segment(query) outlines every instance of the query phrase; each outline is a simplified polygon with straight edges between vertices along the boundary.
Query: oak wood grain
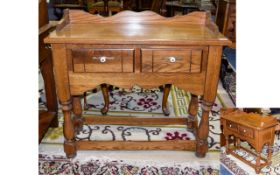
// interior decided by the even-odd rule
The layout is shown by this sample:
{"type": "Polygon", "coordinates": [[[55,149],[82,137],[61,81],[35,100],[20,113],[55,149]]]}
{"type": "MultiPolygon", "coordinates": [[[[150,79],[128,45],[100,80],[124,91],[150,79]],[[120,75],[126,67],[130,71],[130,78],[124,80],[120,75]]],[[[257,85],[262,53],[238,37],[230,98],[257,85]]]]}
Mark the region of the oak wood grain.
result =
{"type": "Polygon", "coordinates": [[[175,141],[78,141],[76,142],[77,146],[78,149],[87,150],[93,150],[91,149],[98,150],[148,150],[160,150],[189,150],[191,151],[195,150],[195,144],[196,144],[195,140],[177,140],[175,141]]]}
{"type": "Polygon", "coordinates": [[[168,116],[170,113],[168,103],[168,98],[171,87],[171,84],[167,84],[164,86],[163,93],[162,106],[162,110],[165,116],[168,116]]]}
{"type": "Polygon", "coordinates": [[[197,95],[203,95],[204,86],[203,82],[205,81],[205,75],[201,73],[199,74],[195,74],[191,75],[182,73],[170,74],[172,73],[143,73],[139,74],[131,73],[79,73],[69,72],[69,78],[70,84],[71,94],[76,95],[82,95],[84,91],[90,90],[92,88],[104,83],[112,85],[123,88],[130,89],[134,85],[138,85],[143,88],[148,89],[154,88],[166,84],[172,84],[184,90],[189,91],[197,95]],[[117,78],[111,78],[113,77],[119,77],[117,78]]]}
{"type": "Polygon", "coordinates": [[[185,125],[186,123],[186,119],[184,118],[169,118],[165,117],[155,118],[141,118],[135,117],[115,116],[95,116],[97,115],[92,116],[88,115],[89,116],[84,117],[86,123],[91,124],[100,124],[104,125],[108,124],[123,125],[135,125],[139,126],[156,125],[185,125]]]}
{"type": "Polygon", "coordinates": [[[155,44],[159,45],[164,44],[168,44],[175,45],[173,44],[196,45],[201,45],[202,40],[204,44],[227,45],[231,42],[218,32],[217,28],[213,27],[215,24],[211,22],[206,12],[194,12],[187,15],[169,18],[163,17],[151,11],[147,11],[138,13],[129,11],[125,11],[111,17],[106,17],[106,18],[89,14],[85,12],[73,10],[70,10],[65,12],[65,17],[58,26],[59,29],[52,33],[45,41],[49,43],[61,43],[65,42],[72,43],[81,43],[110,44],[135,44],[136,41],[140,44],[155,44]]]}
{"type": "Polygon", "coordinates": [[[133,63],[134,57],[134,50],[132,49],[97,49],[91,48],[93,49],[73,49],[72,52],[73,63],[74,71],[77,72],[129,72],[133,72],[133,67],[134,67],[133,63]]]}
{"type": "Polygon", "coordinates": [[[150,49],[142,49],[142,53],[143,57],[145,57],[142,61],[142,70],[145,72],[179,72],[194,73],[198,73],[201,71],[202,49],[198,50],[198,49],[194,50],[188,49],[170,49],[166,48],[164,49],[158,49],[154,50],[150,49]]]}
{"type": "Polygon", "coordinates": [[[132,23],[151,23],[155,24],[164,23],[170,23],[174,22],[178,23],[197,24],[205,24],[207,19],[207,13],[205,12],[195,12],[189,14],[189,15],[170,17],[172,18],[167,18],[157,14],[157,13],[150,11],[137,12],[129,11],[123,11],[114,15],[110,17],[105,17],[97,15],[92,15],[86,12],[78,10],[69,10],[69,14],[67,14],[72,24],[83,23],[89,24],[90,23],[127,23],[131,24],[132,23]]]}
{"type": "Polygon", "coordinates": [[[78,133],[81,131],[82,131],[83,127],[84,120],[82,116],[82,109],[81,100],[80,96],[74,96],[73,99],[73,110],[74,116],[73,121],[75,132],[78,133]]]}

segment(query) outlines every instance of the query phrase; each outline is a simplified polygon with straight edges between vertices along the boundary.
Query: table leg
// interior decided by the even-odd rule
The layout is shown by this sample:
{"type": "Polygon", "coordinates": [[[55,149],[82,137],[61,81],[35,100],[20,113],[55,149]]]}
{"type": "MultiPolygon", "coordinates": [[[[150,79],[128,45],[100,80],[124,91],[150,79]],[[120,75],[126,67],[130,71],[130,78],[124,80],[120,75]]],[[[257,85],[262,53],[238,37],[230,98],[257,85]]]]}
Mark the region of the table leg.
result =
{"type": "Polygon", "coordinates": [[[230,136],[229,135],[225,135],[226,147],[226,154],[229,154],[229,138],[230,136]]]}
{"type": "Polygon", "coordinates": [[[87,99],[86,100],[87,96],[86,98],[87,94],[87,92],[84,92],[83,96],[84,106],[84,110],[88,110],[87,99]]]}
{"type": "Polygon", "coordinates": [[[272,144],[268,144],[268,154],[267,159],[269,165],[271,162],[272,152],[273,142],[272,144]]]}
{"type": "Polygon", "coordinates": [[[201,119],[199,125],[199,126],[196,133],[196,138],[197,142],[196,147],[196,156],[199,157],[205,157],[206,153],[208,150],[208,142],[207,140],[209,132],[209,113],[212,107],[213,103],[211,102],[207,102],[203,100],[202,109],[203,110],[201,119]]]}
{"type": "Polygon", "coordinates": [[[109,92],[108,88],[106,84],[101,84],[101,88],[104,100],[104,104],[105,103],[103,108],[101,109],[101,113],[104,115],[106,115],[109,109],[109,92]]]}
{"type": "Polygon", "coordinates": [[[197,120],[198,104],[198,96],[193,94],[191,94],[191,99],[189,104],[188,113],[189,113],[187,121],[187,127],[189,131],[196,132],[197,128],[197,120]]]}
{"type": "Polygon", "coordinates": [[[272,151],[274,143],[274,136],[273,139],[272,138],[270,143],[268,143],[268,153],[267,160],[269,164],[271,163],[272,153],[272,151]]]}
{"type": "Polygon", "coordinates": [[[257,174],[259,174],[261,169],[260,167],[260,163],[261,151],[256,149],[256,159],[255,170],[257,174]]]}
{"type": "Polygon", "coordinates": [[[207,68],[206,79],[203,98],[202,101],[202,115],[196,135],[196,141],[197,139],[196,148],[196,156],[199,157],[205,157],[206,153],[208,150],[208,142],[207,140],[209,132],[209,113],[214,103],[216,97],[218,84],[219,80],[219,74],[221,62],[222,51],[222,47],[220,46],[210,46],[209,48],[208,61],[207,68]]]}
{"type": "Polygon", "coordinates": [[[236,145],[237,149],[240,149],[240,138],[236,138],[236,145]]]}
{"type": "Polygon", "coordinates": [[[64,150],[68,158],[74,158],[76,155],[76,150],[75,137],[74,126],[71,117],[71,111],[72,107],[71,100],[65,102],[61,102],[61,104],[64,116],[63,130],[64,134],[64,139],[65,137],[64,144],[64,150]]]}
{"type": "Polygon", "coordinates": [[[165,116],[167,116],[171,113],[170,112],[167,106],[167,102],[169,93],[170,92],[171,84],[167,84],[164,86],[163,93],[162,108],[162,110],[165,116]]]}
{"type": "Polygon", "coordinates": [[[83,130],[83,125],[84,119],[82,117],[82,109],[80,96],[76,96],[74,97],[73,98],[73,106],[74,120],[74,124],[75,132],[78,133],[83,130]]]}
{"type": "Polygon", "coordinates": [[[58,96],[64,116],[63,130],[64,134],[64,150],[68,158],[72,158],[76,156],[76,151],[75,134],[73,122],[71,118],[72,102],[70,90],[69,86],[69,82],[67,62],[67,57],[66,46],[63,44],[53,44],[52,47],[53,62],[55,79],[58,96]]]}

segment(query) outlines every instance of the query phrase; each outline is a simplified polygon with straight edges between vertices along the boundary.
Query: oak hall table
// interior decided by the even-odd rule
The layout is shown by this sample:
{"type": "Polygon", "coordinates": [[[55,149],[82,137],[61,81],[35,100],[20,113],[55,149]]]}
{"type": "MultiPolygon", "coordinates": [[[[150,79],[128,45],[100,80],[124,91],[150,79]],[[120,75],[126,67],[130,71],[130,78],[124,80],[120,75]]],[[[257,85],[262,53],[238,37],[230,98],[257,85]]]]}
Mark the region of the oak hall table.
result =
{"type": "MultiPolygon", "coordinates": [[[[75,157],[77,149],[128,149],[132,150],[139,149],[161,149],[184,150],[195,150],[198,157],[204,157],[208,149],[207,139],[209,130],[209,122],[208,115],[216,97],[222,50],[223,46],[232,43],[218,32],[218,28],[210,19],[209,15],[204,12],[195,12],[185,16],[166,18],[150,11],[140,12],[124,11],[110,17],[97,16],[78,10],[66,11],[56,30],[46,38],[45,42],[51,44],[52,50],[56,85],[58,96],[64,115],[64,147],[67,157],[75,157]],[[90,117],[81,117],[82,111],[80,97],[84,92],[92,89],[101,84],[105,102],[109,100],[107,86],[109,84],[124,88],[130,88],[134,85],[138,85],[144,88],[153,88],[165,84],[164,100],[168,95],[169,89],[171,84],[191,93],[191,99],[188,118],[142,118],[98,116],[90,117]],[[196,140],[150,141],[77,141],[75,137],[85,123],[92,124],[129,124],[133,125],[160,124],[187,124],[196,136],[196,140]],[[198,107],[198,96],[202,96],[202,115],[199,125],[196,118],[198,107]],[[74,117],[71,117],[73,111],[74,117]]],[[[109,106],[105,105],[101,112],[106,113],[109,106]]]]}
{"type": "Polygon", "coordinates": [[[275,128],[277,124],[277,120],[271,116],[263,116],[259,114],[255,113],[248,113],[238,110],[225,110],[221,112],[221,123],[223,127],[223,133],[225,137],[226,143],[226,153],[234,156],[255,169],[256,173],[260,173],[260,170],[271,163],[272,150],[271,148],[274,143],[275,132],[275,128]],[[239,150],[241,149],[256,156],[256,161],[257,162],[253,163],[245,159],[241,156],[236,153],[235,150],[239,150]],[[246,141],[255,149],[255,153],[245,148],[240,145],[240,140],[246,141]],[[268,154],[266,158],[261,157],[261,152],[265,144],[267,144],[269,149],[268,150],[268,154]],[[234,138],[234,147],[230,148],[229,140],[232,135],[234,138]]]}

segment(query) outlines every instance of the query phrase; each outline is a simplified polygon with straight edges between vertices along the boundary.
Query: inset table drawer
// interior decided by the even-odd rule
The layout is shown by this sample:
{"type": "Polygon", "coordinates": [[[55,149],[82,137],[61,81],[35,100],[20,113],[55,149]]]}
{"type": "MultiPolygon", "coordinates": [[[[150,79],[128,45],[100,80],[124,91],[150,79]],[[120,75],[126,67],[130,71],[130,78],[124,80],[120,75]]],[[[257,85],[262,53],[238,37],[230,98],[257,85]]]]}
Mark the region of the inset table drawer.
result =
{"type": "Polygon", "coordinates": [[[254,130],[251,128],[250,128],[243,126],[239,125],[238,128],[239,128],[238,131],[239,129],[239,134],[245,136],[245,137],[254,138],[254,130]]]}
{"type": "Polygon", "coordinates": [[[202,58],[203,49],[201,48],[180,48],[176,49],[172,48],[171,49],[167,48],[168,49],[142,49],[142,72],[172,72],[193,73],[197,73],[201,72],[202,58]]]}
{"type": "Polygon", "coordinates": [[[236,131],[237,133],[238,129],[238,125],[235,123],[230,121],[226,121],[227,128],[233,131],[236,131]]]}
{"type": "Polygon", "coordinates": [[[72,49],[72,53],[73,65],[74,72],[93,72],[97,73],[100,72],[104,73],[109,72],[133,72],[134,49],[72,49]]]}

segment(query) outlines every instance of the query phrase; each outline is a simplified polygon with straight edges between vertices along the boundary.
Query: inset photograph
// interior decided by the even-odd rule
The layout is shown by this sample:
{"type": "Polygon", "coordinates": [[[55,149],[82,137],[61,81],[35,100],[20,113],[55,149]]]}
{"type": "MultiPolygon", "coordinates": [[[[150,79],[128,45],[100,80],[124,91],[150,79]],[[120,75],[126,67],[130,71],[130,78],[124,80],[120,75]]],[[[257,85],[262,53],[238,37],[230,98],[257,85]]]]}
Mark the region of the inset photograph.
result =
{"type": "Polygon", "coordinates": [[[257,174],[275,175],[280,173],[280,124],[279,125],[280,117],[280,108],[223,108],[221,111],[221,128],[222,132],[221,137],[221,174],[242,174],[246,175],[257,174]]]}

